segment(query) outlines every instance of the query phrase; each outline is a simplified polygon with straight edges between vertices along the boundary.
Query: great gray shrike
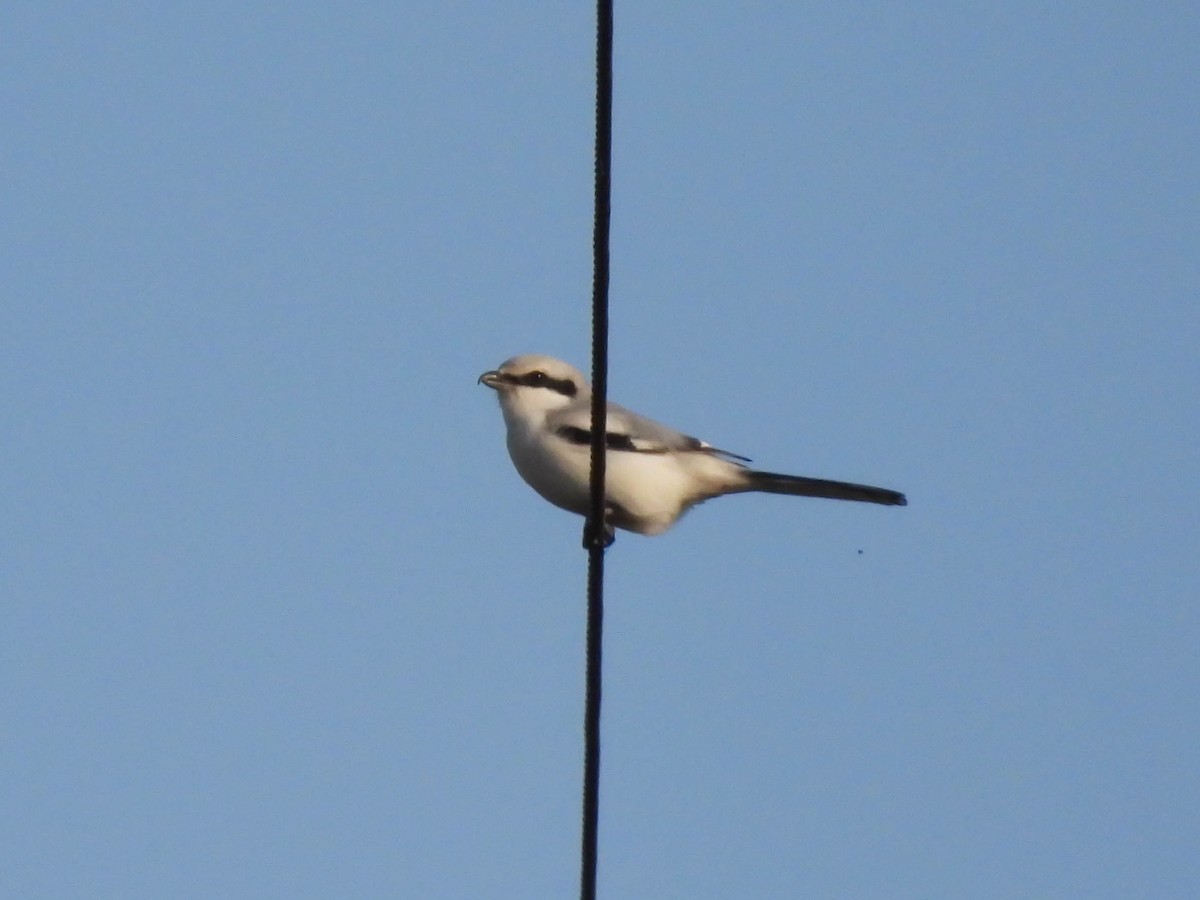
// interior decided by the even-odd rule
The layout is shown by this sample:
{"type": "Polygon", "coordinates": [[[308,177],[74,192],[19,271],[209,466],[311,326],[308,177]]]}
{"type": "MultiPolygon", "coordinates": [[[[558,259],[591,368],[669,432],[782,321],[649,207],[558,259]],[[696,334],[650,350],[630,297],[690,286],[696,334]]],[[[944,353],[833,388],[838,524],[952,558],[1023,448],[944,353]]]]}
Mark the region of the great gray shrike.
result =
{"type": "MultiPolygon", "coordinates": [[[[750,459],[719,449],[609,402],[606,423],[606,521],[611,542],[613,526],[649,536],[665,532],[691,507],[713,497],[742,492],[758,492],[861,501],[893,506],[906,506],[906,496],[896,491],[864,485],[757,471],[746,466],[750,459]]],[[[497,369],[484,372],[477,381],[496,391],[507,428],[507,447],[514,466],[523,479],[551,504],[586,517],[590,510],[591,389],[581,373],[565,362],[543,355],[523,355],[509,359],[497,369]]]]}

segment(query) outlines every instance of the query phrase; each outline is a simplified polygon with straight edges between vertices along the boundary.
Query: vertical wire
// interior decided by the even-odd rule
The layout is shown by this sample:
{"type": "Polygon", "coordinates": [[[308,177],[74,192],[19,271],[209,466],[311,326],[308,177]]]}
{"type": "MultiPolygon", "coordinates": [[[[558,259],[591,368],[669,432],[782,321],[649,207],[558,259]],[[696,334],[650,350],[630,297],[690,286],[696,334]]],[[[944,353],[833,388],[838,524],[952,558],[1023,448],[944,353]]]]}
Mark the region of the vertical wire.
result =
{"type": "Polygon", "coordinates": [[[585,745],[580,897],[584,900],[594,900],[596,893],[599,794],[604,555],[607,543],[604,511],[609,265],[609,231],[611,202],[613,0],[597,0],[597,18],[593,260],[592,335],[592,374],[590,514],[584,536],[588,554],[587,655],[584,741],[585,745]]]}

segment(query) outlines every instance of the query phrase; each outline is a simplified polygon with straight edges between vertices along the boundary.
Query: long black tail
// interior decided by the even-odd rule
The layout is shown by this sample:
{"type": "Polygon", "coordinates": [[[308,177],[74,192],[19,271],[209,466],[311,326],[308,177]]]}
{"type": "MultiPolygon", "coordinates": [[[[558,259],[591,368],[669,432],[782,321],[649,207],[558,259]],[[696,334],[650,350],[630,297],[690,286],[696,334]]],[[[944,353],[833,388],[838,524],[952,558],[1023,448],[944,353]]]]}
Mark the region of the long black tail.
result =
{"type": "Polygon", "coordinates": [[[757,471],[747,472],[749,479],[748,490],[781,494],[867,502],[892,506],[906,506],[907,502],[905,495],[899,492],[878,487],[828,480],[757,471]]]}

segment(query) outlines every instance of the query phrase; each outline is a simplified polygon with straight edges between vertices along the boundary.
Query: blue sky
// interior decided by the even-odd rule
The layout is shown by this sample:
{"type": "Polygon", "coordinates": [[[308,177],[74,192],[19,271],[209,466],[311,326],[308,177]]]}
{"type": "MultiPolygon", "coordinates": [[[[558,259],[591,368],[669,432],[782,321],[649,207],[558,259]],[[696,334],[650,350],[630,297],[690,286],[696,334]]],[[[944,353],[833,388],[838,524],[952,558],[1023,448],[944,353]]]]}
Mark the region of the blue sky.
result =
{"type": "MultiPolygon", "coordinates": [[[[704,505],[661,539],[622,535],[608,555],[600,889],[606,897],[1189,897],[1199,893],[1200,483],[1200,264],[1200,18],[1192,4],[618,4],[610,396],[778,471],[877,483],[909,493],[905,510],[748,495],[704,505]]],[[[5,438],[0,545],[3,822],[0,893],[16,897],[552,897],[577,890],[585,565],[578,520],[539,501],[510,470],[494,398],[475,377],[516,352],[546,352],[589,366],[593,11],[584,4],[143,5],[49,3],[9,8],[0,62],[3,310],[0,413],[5,438]]]]}

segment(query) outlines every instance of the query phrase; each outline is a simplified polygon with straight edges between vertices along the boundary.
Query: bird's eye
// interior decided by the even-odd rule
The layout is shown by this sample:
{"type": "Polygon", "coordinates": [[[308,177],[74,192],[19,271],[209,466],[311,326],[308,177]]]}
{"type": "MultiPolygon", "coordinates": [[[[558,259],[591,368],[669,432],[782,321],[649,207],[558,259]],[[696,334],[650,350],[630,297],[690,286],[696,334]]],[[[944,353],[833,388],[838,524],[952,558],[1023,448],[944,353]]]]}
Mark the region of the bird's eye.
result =
{"type": "Polygon", "coordinates": [[[541,386],[545,384],[547,377],[545,373],[539,370],[530,373],[527,377],[527,383],[531,386],[541,386]]]}

